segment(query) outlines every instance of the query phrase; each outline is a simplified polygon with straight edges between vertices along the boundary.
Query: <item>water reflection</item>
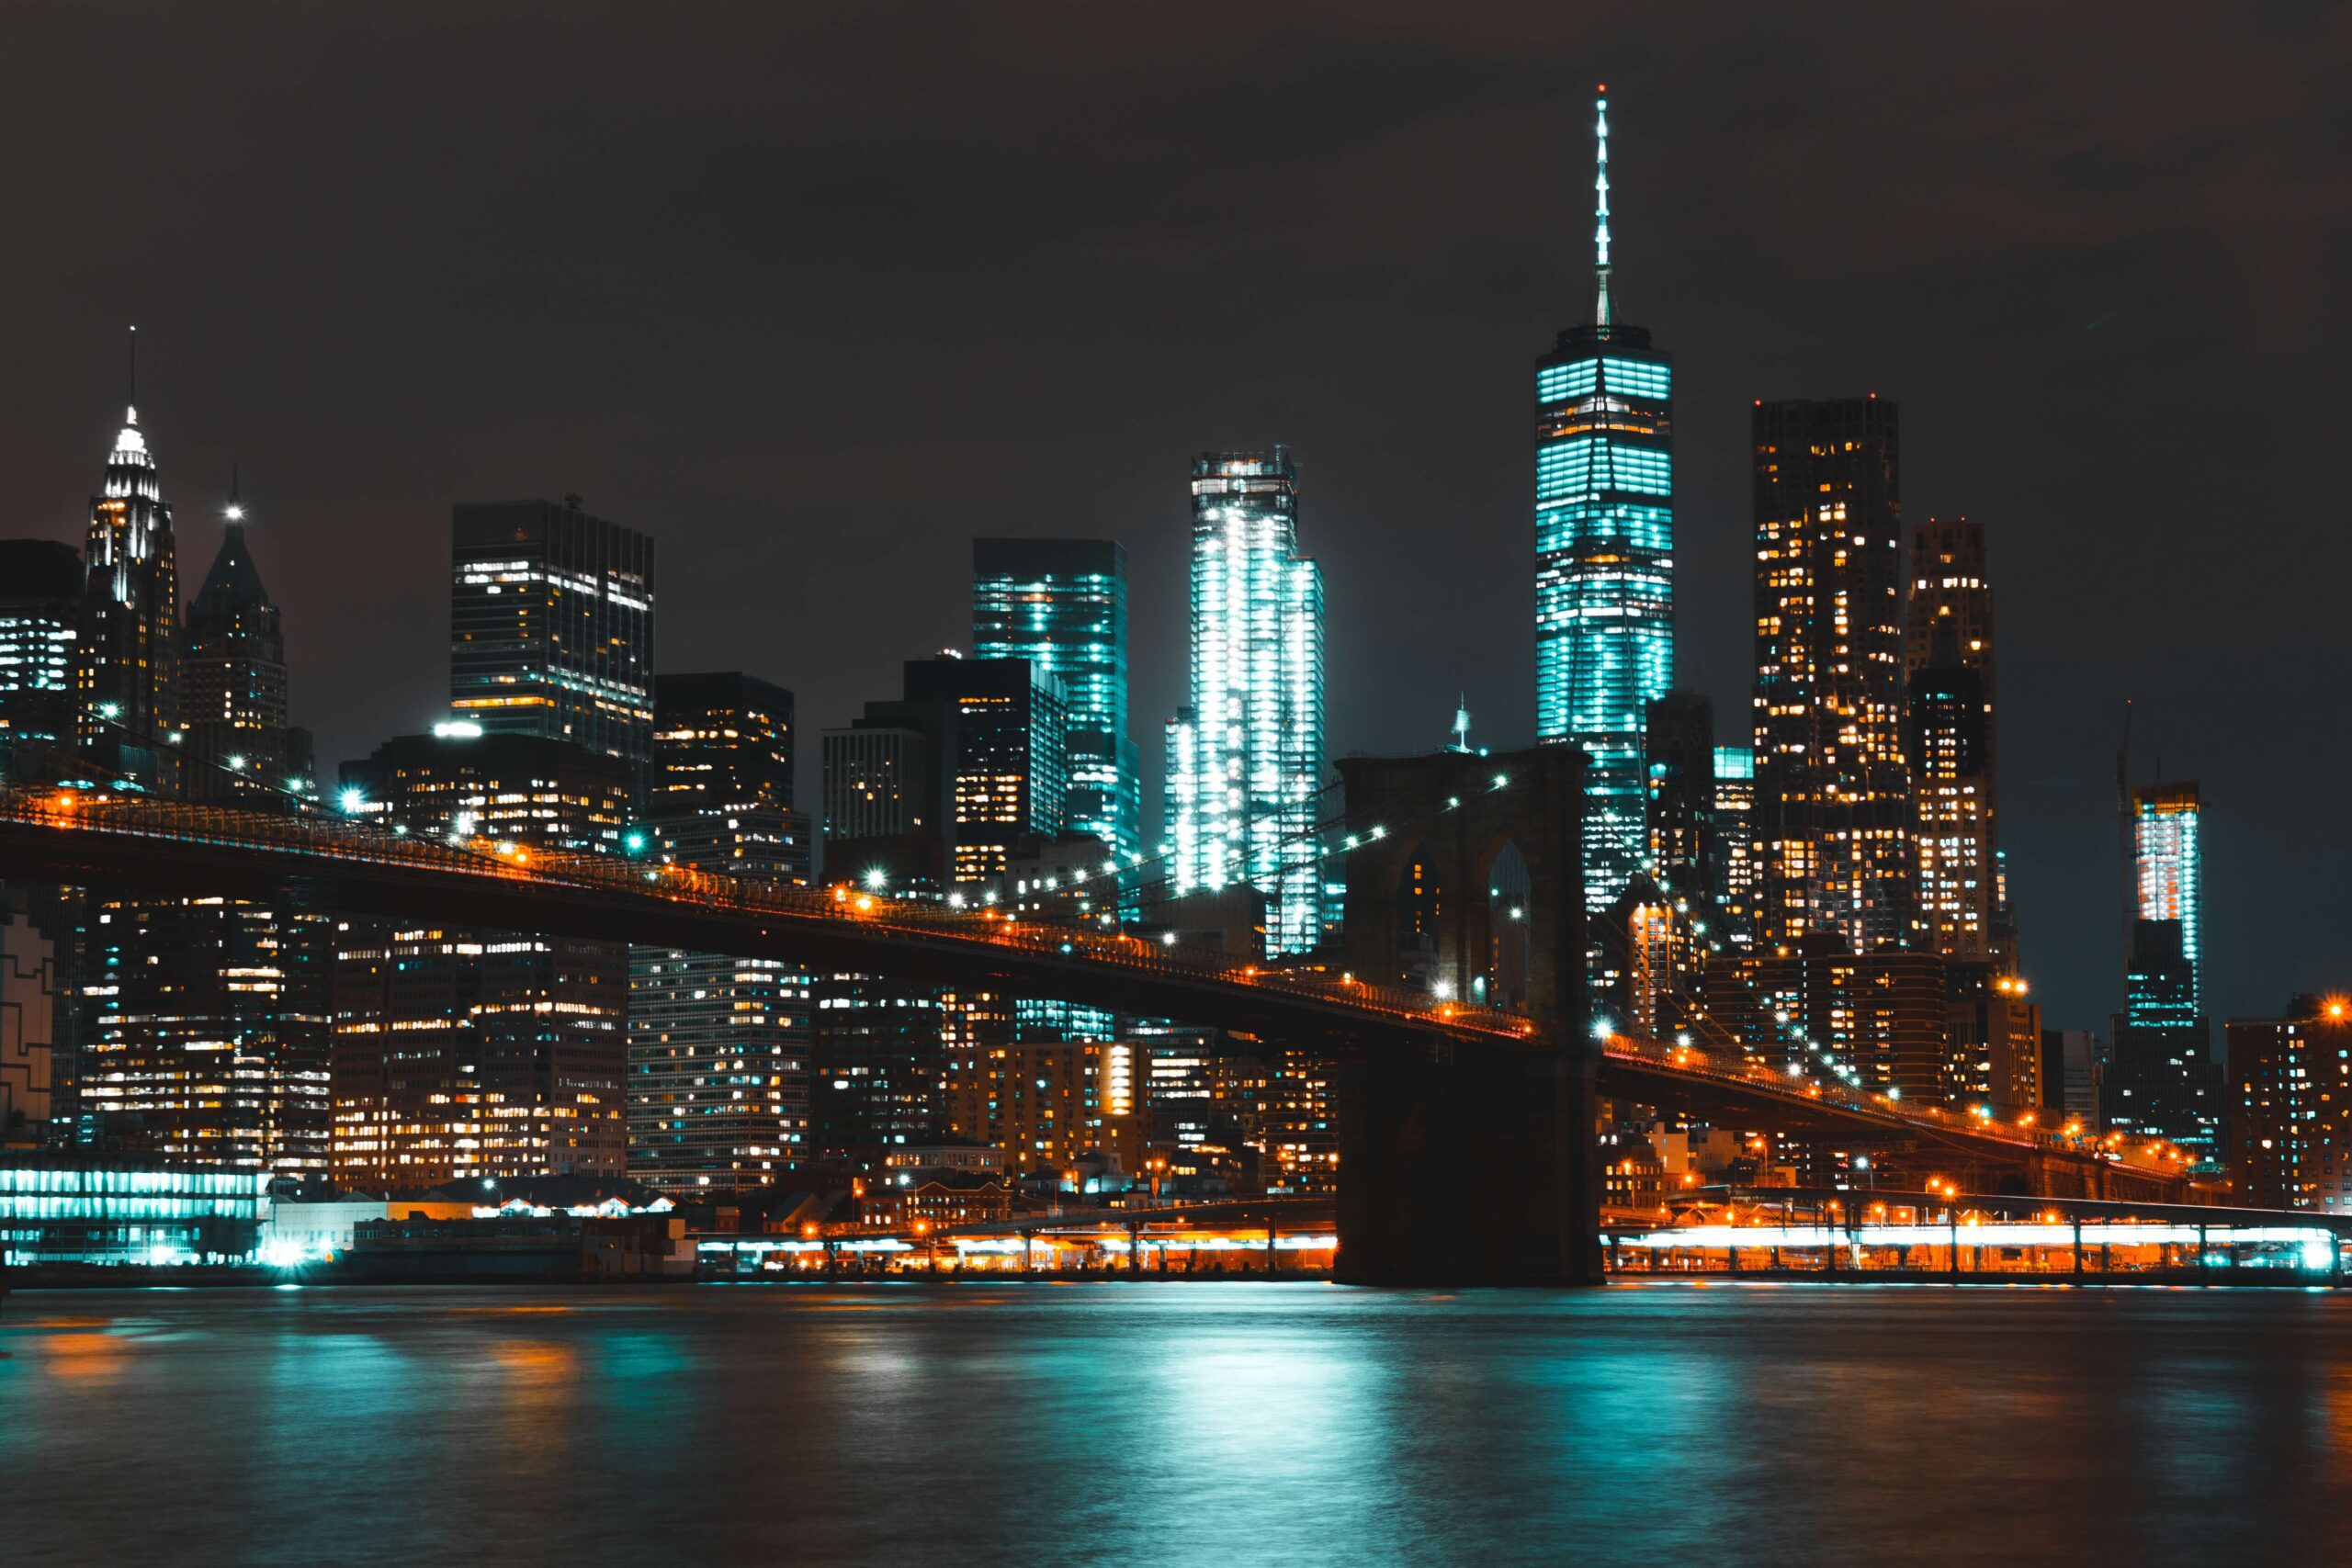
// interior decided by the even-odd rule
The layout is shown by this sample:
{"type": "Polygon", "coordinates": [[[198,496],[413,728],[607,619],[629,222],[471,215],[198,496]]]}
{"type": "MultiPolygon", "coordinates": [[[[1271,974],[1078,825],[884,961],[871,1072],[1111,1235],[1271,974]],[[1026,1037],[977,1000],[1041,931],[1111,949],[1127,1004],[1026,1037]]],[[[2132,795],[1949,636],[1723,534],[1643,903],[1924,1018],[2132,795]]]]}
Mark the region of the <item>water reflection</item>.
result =
{"type": "Polygon", "coordinates": [[[747,1288],[516,1295],[454,1291],[27,1294],[12,1298],[0,1329],[0,1470],[13,1500],[6,1561],[757,1562],[1536,1562],[1602,1555],[1629,1562],[2213,1562],[2218,1555],[2341,1561],[2352,1506],[2352,1294],[2222,1291],[2007,1291],[1905,1287],[1623,1287],[1597,1292],[1385,1293],[1239,1282],[747,1288]]]}

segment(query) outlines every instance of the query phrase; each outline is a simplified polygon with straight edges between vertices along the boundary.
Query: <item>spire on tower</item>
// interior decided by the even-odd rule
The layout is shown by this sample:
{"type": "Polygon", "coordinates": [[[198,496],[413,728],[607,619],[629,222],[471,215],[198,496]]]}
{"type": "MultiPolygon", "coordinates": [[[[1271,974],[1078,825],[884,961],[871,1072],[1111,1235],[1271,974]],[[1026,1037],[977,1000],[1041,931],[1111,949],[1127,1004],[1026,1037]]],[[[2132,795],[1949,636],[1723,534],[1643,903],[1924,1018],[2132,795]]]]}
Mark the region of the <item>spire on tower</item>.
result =
{"type": "Polygon", "coordinates": [[[238,460],[232,457],[232,465],[231,495],[225,508],[225,517],[231,525],[242,524],[244,514],[241,500],[239,465],[238,460]]]}
{"type": "Polygon", "coordinates": [[[1596,259],[1595,275],[1596,291],[1595,323],[1606,329],[1611,323],[1611,279],[1608,161],[1607,85],[1600,84],[1596,102],[1596,259]]]}
{"type": "Polygon", "coordinates": [[[136,414],[137,330],[135,323],[129,326],[130,336],[129,352],[129,394],[127,407],[127,424],[137,425],[136,414]]]}

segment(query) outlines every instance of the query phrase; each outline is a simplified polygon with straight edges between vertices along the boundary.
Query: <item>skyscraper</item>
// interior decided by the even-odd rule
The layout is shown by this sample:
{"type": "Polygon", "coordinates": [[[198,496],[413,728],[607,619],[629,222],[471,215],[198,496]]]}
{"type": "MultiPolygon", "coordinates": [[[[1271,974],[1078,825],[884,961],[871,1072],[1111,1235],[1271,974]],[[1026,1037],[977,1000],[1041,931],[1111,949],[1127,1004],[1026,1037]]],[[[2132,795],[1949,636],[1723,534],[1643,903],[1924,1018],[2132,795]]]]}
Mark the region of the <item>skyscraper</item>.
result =
{"type": "Polygon", "coordinates": [[[2127,802],[2133,853],[2130,868],[2135,912],[2123,1010],[2111,1021],[2112,1055],[2106,1103],[2110,1126],[2172,1141],[2211,1158],[2218,1155],[2223,1110],[2221,1072],[2213,1060],[2201,972],[2201,802],[2195,780],[2131,787],[2127,802]]]}
{"type": "Polygon", "coordinates": [[[964,660],[943,657],[905,661],[903,694],[908,704],[937,705],[946,739],[945,818],[949,840],[949,881],[962,886],[1001,878],[1016,842],[1023,836],[1061,834],[1069,800],[1066,706],[1060,681],[1024,658],[964,660]]]}
{"type": "Polygon", "coordinates": [[[1909,748],[1918,822],[1919,908],[1925,941],[1951,960],[2013,970],[2015,944],[1998,844],[1996,781],[1996,695],[1992,601],[1982,526],[1962,520],[1928,522],[1914,528],[1911,538],[1912,584],[1905,621],[1905,662],[1909,686],[1909,748]]]}
{"type": "Polygon", "coordinates": [[[77,648],[77,726],[91,778],[102,784],[119,780],[146,788],[170,787],[175,776],[168,748],[179,725],[179,599],[171,509],[163,499],[158,472],[132,406],[107,457],[100,495],[94,497],[84,558],[85,576],[77,648]]]}
{"type": "Polygon", "coordinates": [[[1580,746],[1591,756],[1584,842],[1586,903],[1595,912],[1611,907],[1645,861],[1644,730],[1647,705],[1667,694],[1674,672],[1671,356],[1653,348],[1649,330],[1615,321],[1611,296],[1607,99],[1597,103],[1596,256],[1593,321],[1559,333],[1555,351],[1536,363],[1537,738],[1580,746]]]}
{"type": "Polygon", "coordinates": [[[1722,931],[1701,933],[1711,938],[1720,935],[1721,946],[1743,953],[1753,946],[1758,895],[1754,836],[1755,775],[1753,750],[1747,746],[1717,746],[1714,750],[1714,814],[1716,847],[1713,858],[1719,871],[1716,891],[1722,931]]]}
{"type": "Polygon", "coordinates": [[[560,504],[537,501],[458,504],[453,512],[451,706],[490,733],[534,735],[562,740],[627,761],[641,783],[652,751],[654,552],[650,536],[585,514],[575,495],[560,504]]]}
{"type": "Polygon", "coordinates": [[[1910,942],[1916,928],[1916,831],[1905,745],[1898,439],[1895,405],[1870,397],[1826,401],[1758,402],[1754,414],[1756,619],[1755,750],[1759,951],[1795,946],[1808,931],[1830,931],[1852,953],[1910,942]]]}
{"type": "MultiPolygon", "coordinates": [[[[426,920],[349,919],[337,921],[333,1054],[334,1171],[338,1183],[376,1190],[417,1189],[455,1179],[548,1174],[621,1175],[626,1164],[624,1095],[628,961],[621,944],[461,927],[426,920]]],[[[352,809],[417,835],[481,837],[581,852],[616,848],[631,808],[631,772],[625,761],[537,735],[449,735],[398,737],[342,771],[342,800],[352,809]]]]}
{"type": "Polygon", "coordinates": [[[2198,782],[2190,780],[2133,787],[2130,798],[2135,860],[2133,870],[2139,920],[2177,921],[2180,927],[2180,952],[2188,975],[2188,1004],[2201,1012],[2205,1000],[2201,964],[2201,854],[2199,836],[2201,807],[2198,782]]]}
{"type": "Polygon", "coordinates": [[[654,682],[655,751],[648,814],[658,820],[757,807],[792,810],[797,761],[794,693],[742,672],[661,674],[654,682]]]}
{"type": "Polygon", "coordinates": [[[249,550],[243,510],[233,487],[222,542],[208,574],[187,608],[184,641],[181,704],[185,727],[183,790],[191,798],[276,809],[312,789],[311,764],[307,736],[289,728],[288,664],[278,610],[263,584],[249,550]]]}
{"type": "Polygon", "coordinates": [[[1136,748],[1129,737],[1128,618],[1125,552],[1115,540],[982,538],[974,542],[973,652],[978,660],[1025,659],[1060,682],[1068,705],[1066,831],[1097,837],[1125,863],[1139,852],[1139,773],[1136,748]]]}
{"type": "MultiPolygon", "coordinates": [[[[669,1191],[723,1190],[766,1184],[805,1157],[809,1119],[810,979],[793,963],[634,944],[630,949],[627,1114],[629,1173],[634,1179],[669,1191]]],[[[810,879],[810,844],[806,817],[790,807],[794,795],[793,694],[739,672],[661,675],[655,682],[656,723],[651,812],[666,854],[677,863],[720,874],[801,885],[810,879]]]]}
{"type": "Polygon", "coordinates": [[[1247,884],[1265,898],[1267,947],[1276,954],[1305,953],[1321,942],[1326,899],[1317,838],[1325,762],[1322,581],[1316,563],[1297,553],[1298,479],[1287,446],[1267,450],[1204,453],[1193,461],[1190,704],[1169,724],[1165,833],[1175,893],[1247,884]]]}
{"type": "Polygon", "coordinates": [[[82,558],[73,546],[45,539],[0,540],[0,777],[44,779],[67,766],[74,743],[77,626],[84,582],[82,558]]]}

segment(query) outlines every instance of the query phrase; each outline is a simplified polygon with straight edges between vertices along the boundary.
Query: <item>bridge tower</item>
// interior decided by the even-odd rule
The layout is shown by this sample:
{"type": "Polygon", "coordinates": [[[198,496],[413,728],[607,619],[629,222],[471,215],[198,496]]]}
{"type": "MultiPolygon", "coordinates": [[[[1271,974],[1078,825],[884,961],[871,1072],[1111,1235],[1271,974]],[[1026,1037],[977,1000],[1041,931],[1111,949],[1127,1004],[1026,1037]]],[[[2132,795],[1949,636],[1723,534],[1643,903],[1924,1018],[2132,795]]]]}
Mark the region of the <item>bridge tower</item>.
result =
{"type": "Polygon", "coordinates": [[[1348,971],[1378,984],[1405,984],[1474,1006],[1499,1006],[1534,1017],[1543,1031],[1528,1050],[1456,1044],[1351,1054],[1340,1066],[1340,1280],[1362,1284],[1582,1284],[1600,1281],[1595,1077],[1597,1052],[1587,1013],[1581,832],[1586,761],[1580,750],[1560,745],[1487,757],[1458,750],[1417,757],[1340,759],[1350,821],[1360,841],[1348,856],[1343,953],[1348,971]]]}

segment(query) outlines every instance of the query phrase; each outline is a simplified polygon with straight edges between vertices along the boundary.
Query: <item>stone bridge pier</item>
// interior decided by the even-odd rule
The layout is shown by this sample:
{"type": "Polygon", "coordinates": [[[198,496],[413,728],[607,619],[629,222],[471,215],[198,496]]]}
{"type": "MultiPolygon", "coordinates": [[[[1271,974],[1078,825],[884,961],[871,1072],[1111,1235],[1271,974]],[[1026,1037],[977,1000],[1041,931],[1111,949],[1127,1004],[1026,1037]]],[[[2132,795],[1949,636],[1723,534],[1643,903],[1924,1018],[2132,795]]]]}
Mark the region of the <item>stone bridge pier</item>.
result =
{"type": "Polygon", "coordinates": [[[1486,1000],[1535,1017],[1544,1032],[1526,1049],[1453,1044],[1352,1053],[1338,1070],[1340,1148],[1337,1279],[1345,1283],[1400,1285],[1581,1284],[1600,1282],[1595,1046],[1586,1000],[1581,829],[1585,758],[1565,745],[1489,756],[1457,753],[1340,761],[1351,820],[1382,827],[1383,836],[1351,853],[1342,952],[1349,970],[1372,981],[1423,987],[1474,1005],[1486,1000]]]}

